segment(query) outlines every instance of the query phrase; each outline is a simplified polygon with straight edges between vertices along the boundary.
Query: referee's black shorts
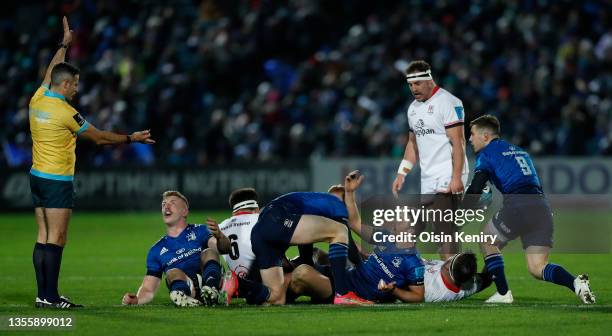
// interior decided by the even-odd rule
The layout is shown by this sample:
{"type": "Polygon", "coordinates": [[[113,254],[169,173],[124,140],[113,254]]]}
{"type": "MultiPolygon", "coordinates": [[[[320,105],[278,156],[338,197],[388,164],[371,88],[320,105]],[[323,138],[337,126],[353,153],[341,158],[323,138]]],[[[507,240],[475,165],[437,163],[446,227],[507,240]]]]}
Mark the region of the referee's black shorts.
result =
{"type": "Polygon", "coordinates": [[[74,191],[73,181],[62,181],[38,177],[30,174],[30,185],[33,207],[73,209],[74,205],[75,192],[74,191]]]}

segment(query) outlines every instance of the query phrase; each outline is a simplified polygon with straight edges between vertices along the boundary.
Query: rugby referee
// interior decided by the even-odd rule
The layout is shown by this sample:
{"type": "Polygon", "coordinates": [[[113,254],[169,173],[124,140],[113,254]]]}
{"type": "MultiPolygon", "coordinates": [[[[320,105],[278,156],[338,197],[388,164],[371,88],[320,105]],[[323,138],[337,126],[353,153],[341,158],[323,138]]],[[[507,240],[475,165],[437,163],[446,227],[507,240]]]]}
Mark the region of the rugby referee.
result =
{"type": "Polygon", "coordinates": [[[33,147],[33,163],[30,173],[30,182],[32,198],[38,230],[37,240],[33,253],[33,260],[38,290],[35,306],[39,308],[56,308],[63,309],[81,307],[58,294],[58,281],[63,250],[66,243],[67,230],[72,212],[74,195],[73,180],[76,159],[75,150],[77,137],[87,138],[99,145],[118,144],[137,142],[149,144],[155,143],[149,130],[135,132],[130,135],[122,135],[97,129],[83,118],[68,102],[72,100],[77,92],[79,79],[79,71],[75,66],[64,62],[66,52],[72,40],[72,34],[66,17],[63,17],[63,40],[48,67],[41,87],[36,91],[29,104],[29,118],[33,147]]]}

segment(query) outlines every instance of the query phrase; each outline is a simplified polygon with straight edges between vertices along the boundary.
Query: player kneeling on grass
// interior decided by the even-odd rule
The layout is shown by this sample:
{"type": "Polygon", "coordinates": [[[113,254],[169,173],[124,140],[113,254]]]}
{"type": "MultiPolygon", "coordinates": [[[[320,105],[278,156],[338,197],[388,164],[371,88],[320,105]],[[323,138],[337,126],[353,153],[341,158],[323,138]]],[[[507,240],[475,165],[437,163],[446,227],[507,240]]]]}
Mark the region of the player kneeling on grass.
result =
{"type": "Polygon", "coordinates": [[[203,303],[210,305],[216,304],[219,299],[218,292],[222,285],[221,281],[222,269],[219,263],[219,255],[217,246],[222,252],[229,248],[229,241],[222,239],[217,240],[205,225],[188,224],[189,205],[186,197],[178,191],[166,191],[163,195],[161,207],[163,220],[166,225],[167,234],[154,244],[147,256],[147,273],[137,293],[126,293],[122,300],[123,305],[145,304],[152,301],[161,282],[162,274],[166,276],[166,284],[170,291],[170,298],[177,307],[199,306],[203,303]]]}
{"type": "Polygon", "coordinates": [[[509,242],[520,237],[524,248],[529,272],[535,278],[566,287],[573,291],[584,304],[595,304],[595,297],[590,288],[588,277],[584,274],[575,277],[562,266],[547,262],[552,245],[553,225],[552,212],[529,154],[522,149],[499,138],[500,130],[499,121],[494,116],[484,115],[472,121],[470,125],[471,131],[470,141],[477,154],[474,177],[464,200],[465,207],[471,207],[476,198],[470,195],[480,195],[487,182],[491,181],[504,196],[503,207],[484,229],[484,233],[498,235],[494,244],[480,243],[485,260],[486,270],[494,276],[497,292],[485,302],[492,303],[513,303],[513,298],[505,277],[503,258],[499,250],[509,242]]]}

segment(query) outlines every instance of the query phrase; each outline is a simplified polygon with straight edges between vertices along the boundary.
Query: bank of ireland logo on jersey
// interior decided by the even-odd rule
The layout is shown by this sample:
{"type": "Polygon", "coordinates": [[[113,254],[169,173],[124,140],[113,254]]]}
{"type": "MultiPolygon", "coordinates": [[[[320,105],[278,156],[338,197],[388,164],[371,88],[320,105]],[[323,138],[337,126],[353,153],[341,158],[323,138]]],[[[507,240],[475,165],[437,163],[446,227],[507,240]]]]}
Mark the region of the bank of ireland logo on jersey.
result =
{"type": "Polygon", "coordinates": [[[400,257],[395,257],[392,259],[392,263],[394,267],[399,268],[401,264],[402,260],[400,257]]]}
{"type": "Polygon", "coordinates": [[[185,248],[182,248],[178,250],[177,249],[176,254],[180,254],[179,255],[183,253],[184,251],[185,253],[185,248]]]}

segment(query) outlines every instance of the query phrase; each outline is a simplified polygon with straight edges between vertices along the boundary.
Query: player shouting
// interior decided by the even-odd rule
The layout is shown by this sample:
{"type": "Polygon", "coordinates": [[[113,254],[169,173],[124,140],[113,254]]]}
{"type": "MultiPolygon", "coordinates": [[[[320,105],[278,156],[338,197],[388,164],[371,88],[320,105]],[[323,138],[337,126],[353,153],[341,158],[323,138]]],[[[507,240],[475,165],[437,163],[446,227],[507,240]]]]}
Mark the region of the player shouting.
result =
{"type": "Polygon", "coordinates": [[[187,217],[189,213],[189,204],[187,198],[178,191],[166,191],[163,195],[161,207],[163,220],[166,225],[167,234],[154,244],[149,251],[147,257],[147,272],[137,293],[126,293],[122,300],[123,305],[145,304],[153,300],[161,281],[162,275],[165,274],[167,287],[170,291],[170,297],[174,304],[179,307],[200,306],[204,300],[203,293],[211,288],[217,290],[222,286],[221,281],[222,271],[217,250],[225,252],[229,249],[229,241],[215,238],[205,225],[187,224],[187,217]]]}

